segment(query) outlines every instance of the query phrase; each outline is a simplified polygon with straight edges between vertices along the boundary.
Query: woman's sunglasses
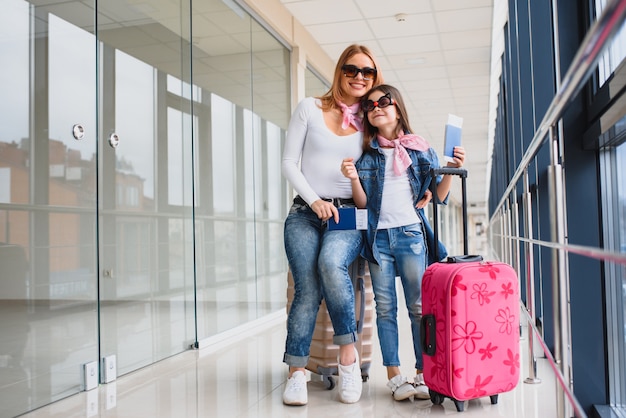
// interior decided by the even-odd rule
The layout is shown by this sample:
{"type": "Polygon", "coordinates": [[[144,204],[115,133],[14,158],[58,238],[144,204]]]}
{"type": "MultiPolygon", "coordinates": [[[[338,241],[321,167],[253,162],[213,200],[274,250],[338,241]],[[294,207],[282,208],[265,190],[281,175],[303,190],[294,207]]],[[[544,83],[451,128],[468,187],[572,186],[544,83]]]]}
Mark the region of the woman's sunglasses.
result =
{"type": "Polygon", "coordinates": [[[391,97],[390,93],[387,93],[379,98],[377,101],[367,100],[363,102],[361,106],[364,112],[369,112],[373,110],[377,107],[382,109],[396,103],[391,97]]]}
{"type": "Polygon", "coordinates": [[[359,68],[354,65],[345,64],[341,68],[345,77],[355,78],[360,72],[362,75],[364,80],[371,80],[377,75],[377,70],[369,67],[359,68]]]}

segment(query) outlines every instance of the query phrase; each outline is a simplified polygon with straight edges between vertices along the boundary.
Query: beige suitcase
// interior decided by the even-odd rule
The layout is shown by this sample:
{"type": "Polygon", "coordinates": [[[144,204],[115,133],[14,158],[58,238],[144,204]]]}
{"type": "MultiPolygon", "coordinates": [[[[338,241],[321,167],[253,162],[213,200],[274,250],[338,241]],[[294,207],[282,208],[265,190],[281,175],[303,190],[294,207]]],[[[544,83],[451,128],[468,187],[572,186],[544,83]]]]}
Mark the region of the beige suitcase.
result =
{"type": "MultiPolygon", "coordinates": [[[[357,325],[358,340],[355,345],[359,353],[362,379],[365,383],[369,377],[369,370],[372,360],[374,320],[374,299],[370,276],[366,261],[360,257],[350,265],[350,274],[353,280],[355,296],[355,310],[357,325]]],[[[321,376],[325,385],[329,390],[334,388],[335,384],[334,376],[338,375],[338,368],[337,357],[339,353],[339,347],[332,342],[334,331],[330,317],[324,300],[322,301],[318,314],[311,344],[309,360],[306,369],[321,376]]],[[[289,312],[294,294],[294,284],[290,271],[288,275],[287,302],[287,312],[289,312]]]]}

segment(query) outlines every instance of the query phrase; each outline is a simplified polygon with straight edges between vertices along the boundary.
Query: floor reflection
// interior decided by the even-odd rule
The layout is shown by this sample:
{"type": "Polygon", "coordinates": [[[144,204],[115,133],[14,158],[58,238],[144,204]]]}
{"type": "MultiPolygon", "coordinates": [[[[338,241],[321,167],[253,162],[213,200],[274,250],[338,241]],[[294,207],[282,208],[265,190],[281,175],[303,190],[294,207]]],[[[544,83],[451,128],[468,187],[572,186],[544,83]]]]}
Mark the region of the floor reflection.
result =
{"type": "MultiPolygon", "coordinates": [[[[275,320],[257,327],[253,334],[234,336],[228,341],[198,350],[185,352],[121,377],[115,381],[88,392],[83,392],[25,415],[31,418],[54,417],[181,417],[327,417],[397,417],[442,416],[457,413],[453,403],[448,399],[441,405],[434,405],[429,401],[394,401],[386,385],[386,376],[376,340],[369,381],[365,383],[362,398],[357,404],[347,405],[339,402],[336,389],[328,390],[316,374],[308,384],[309,404],[303,407],[290,407],[282,405],[282,393],[286,377],[286,367],[281,361],[284,348],[285,332],[285,315],[276,315],[275,320]]],[[[538,359],[538,375],[543,382],[535,385],[523,383],[527,366],[525,358],[527,340],[524,336],[521,343],[524,362],[520,382],[514,391],[500,395],[498,404],[491,405],[488,397],[467,402],[463,417],[541,417],[555,416],[555,380],[545,359],[538,359]]],[[[407,319],[400,317],[402,347],[400,354],[404,365],[402,370],[408,374],[413,363],[407,319]]]]}

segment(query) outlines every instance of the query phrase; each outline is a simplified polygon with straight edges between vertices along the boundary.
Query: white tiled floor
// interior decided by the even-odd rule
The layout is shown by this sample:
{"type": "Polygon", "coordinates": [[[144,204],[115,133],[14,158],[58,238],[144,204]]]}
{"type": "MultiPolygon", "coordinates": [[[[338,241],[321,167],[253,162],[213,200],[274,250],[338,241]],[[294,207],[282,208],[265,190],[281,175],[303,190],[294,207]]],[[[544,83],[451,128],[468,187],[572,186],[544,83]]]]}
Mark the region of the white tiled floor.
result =
{"type": "MultiPolygon", "coordinates": [[[[301,408],[282,405],[282,393],[288,369],[282,362],[285,337],[285,316],[278,315],[275,320],[255,329],[255,334],[231,339],[228,345],[213,345],[196,351],[188,351],[119,378],[115,381],[88,392],[83,392],[24,415],[29,418],[60,417],[66,418],[77,417],[135,418],[140,417],[298,417],[364,417],[407,417],[457,415],[453,402],[447,399],[441,406],[434,405],[429,401],[394,401],[386,385],[387,380],[376,339],[369,380],[364,385],[362,398],[358,403],[350,405],[339,403],[336,389],[328,390],[315,374],[308,385],[309,403],[301,408]]],[[[556,390],[554,376],[546,360],[542,358],[538,360],[538,375],[543,382],[536,384],[524,384],[528,369],[526,361],[527,341],[525,336],[521,342],[523,361],[520,382],[514,391],[500,395],[498,403],[492,406],[488,397],[466,402],[464,417],[512,417],[537,418],[556,417],[556,390]]],[[[412,351],[408,335],[409,325],[405,314],[400,317],[402,349],[401,356],[404,374],[412,373],[412,351]]]]}

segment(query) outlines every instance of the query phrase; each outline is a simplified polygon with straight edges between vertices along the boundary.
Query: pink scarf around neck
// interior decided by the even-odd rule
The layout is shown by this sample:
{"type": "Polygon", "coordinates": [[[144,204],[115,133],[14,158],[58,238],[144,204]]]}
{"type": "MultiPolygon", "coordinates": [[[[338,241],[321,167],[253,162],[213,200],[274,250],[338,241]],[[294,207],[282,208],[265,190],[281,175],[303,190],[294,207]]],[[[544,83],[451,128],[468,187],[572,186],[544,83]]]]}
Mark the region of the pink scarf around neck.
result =
{"type": "Polygon", "coordinates": [[[394,149],[393,162],[394,172],[397,176],[402,174],[412,163],[411,159],[406,150],[406,148],[419,151],[426,151],[431,147],[426,140],[418,135],[410,134],[404,134],[393,140],[389,140],[383,137],[379,134],[377,137],[379,144],[384,147],[393,147],[394,149]]]}
{"type": "Polygon", "coordinates": [[[354,126],[357,130],[362,131],[362,118],[357,114],[359,110],[360,103],[358,102],[350,106],[338,101],[337,104],[340,108],[343,114],[342,129],[347,129],[350,125],[354,126]]]}

